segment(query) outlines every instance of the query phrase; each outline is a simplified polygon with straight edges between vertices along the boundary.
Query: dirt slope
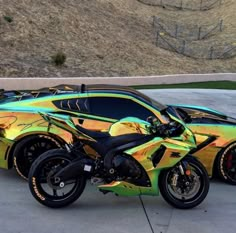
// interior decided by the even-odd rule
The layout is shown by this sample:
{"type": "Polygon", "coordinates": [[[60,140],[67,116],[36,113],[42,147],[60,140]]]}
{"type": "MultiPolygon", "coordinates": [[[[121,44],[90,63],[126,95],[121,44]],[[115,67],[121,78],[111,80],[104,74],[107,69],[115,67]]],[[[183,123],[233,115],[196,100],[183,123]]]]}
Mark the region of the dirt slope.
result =
{"type": "Polygon", "coordinates": [[[135,0],[35,0],[0,0],[0,77],[6,76],[11,77],[18,76],[22,77],[45,76],[119,76],[150,75],[184,73],[236,72],[236,58],[224,60],[196,60],[158,48],[154,45],[155,39],[152,26],[152,16],[154,15],[182,22],[191,22],[208,23],[220,18],[224,19],[225,28],[224,32],[214,38],[222,43],[227,40],[234,42],[236,33],[235,24],[236,1],[225,0],[221,7],[207,11],[201,12],[167,10],[160,7],[147,6],[135,0]],[[66,64],[61,67],[56,67],[51,61],[51,56],[62,50],[67,56],[66,64]]]}

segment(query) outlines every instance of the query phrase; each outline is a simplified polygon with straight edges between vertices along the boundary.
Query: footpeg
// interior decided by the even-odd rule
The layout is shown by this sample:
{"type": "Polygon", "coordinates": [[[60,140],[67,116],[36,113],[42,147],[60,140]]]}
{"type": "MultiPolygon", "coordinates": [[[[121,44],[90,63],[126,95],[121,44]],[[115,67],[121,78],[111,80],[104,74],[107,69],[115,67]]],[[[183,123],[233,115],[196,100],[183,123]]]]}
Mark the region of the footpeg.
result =
{"type": "Polygon", "coordinates": [[[99,191],[103,193],[104,195],[111,192],[112,191],[104,190],[99,189],[99,191]]]}
{"type": "Polygon", "coordinates": [[[92,177],[91,180],[91,184],[93,185],[95,185],[99,184],[104,183],[104,179],[96,177],[92,177]]]}

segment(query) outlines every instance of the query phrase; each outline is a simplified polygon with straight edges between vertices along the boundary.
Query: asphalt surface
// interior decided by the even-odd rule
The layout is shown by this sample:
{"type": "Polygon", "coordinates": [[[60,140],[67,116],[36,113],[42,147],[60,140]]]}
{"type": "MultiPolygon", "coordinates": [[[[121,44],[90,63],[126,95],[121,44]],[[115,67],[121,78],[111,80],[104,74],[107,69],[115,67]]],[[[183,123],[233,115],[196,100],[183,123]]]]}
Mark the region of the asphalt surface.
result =
{"type": "MultiPolygon", "coordinates": [[[[92,232],[101,233],[111,232],[116,233],[189,233],[223,233],[235,233],[236,225],[236,187],[228,185],[216,180],[212,180],[209,194],[203,203],[194,209],[188,210],[180,210],[173,208],[166,203],[162,197],[124,197],[118,197],[112,194],[104,195],[96,190],[96,187],[88,183],[85,191],[77,202],[67,208],[54,210],[43,206],[37,203],[32,197],[28,188],[28,184],[16,175],[14,171],[10,171],[0,170],[0,232],[5,233],[88,233],[92,232]]],[[[226,112],[234,116],[236,112],[236,91],[186,90],[165,90],[151,91],[145,91],[149,95],[164,103],[178,103],[202,105],[226,112]]]]}

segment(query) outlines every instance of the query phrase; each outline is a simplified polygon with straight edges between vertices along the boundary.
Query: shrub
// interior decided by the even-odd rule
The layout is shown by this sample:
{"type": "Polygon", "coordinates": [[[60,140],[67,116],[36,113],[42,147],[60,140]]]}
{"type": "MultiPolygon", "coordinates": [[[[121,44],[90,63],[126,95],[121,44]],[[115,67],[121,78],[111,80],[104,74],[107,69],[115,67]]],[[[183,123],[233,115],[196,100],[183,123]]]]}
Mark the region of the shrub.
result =
{"type": "Polygon", "coordinates": [[[4,20],[8,22],[9,23],[13,22],[13,17],[9,16],[4,16],[4,18],[3,16],[4,20]]]}
{"type": "Polygon", "coordinates": [[[53,62],[56,66],[61,66],[65,63],[66,59],[66,55],[61,51],[58,52],[54,55],[51,57],[53,62]]]}

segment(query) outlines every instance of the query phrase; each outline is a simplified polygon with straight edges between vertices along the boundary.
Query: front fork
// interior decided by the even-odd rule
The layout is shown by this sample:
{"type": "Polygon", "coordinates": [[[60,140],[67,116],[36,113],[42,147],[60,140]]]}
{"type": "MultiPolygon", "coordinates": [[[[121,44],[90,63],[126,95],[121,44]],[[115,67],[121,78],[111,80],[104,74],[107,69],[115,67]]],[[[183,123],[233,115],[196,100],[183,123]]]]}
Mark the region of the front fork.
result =
{"type": "MultiPolygon", "coordinates": [[[[186,178],[191,174],[189,174],[189,170],[187,170],[187,165],[188,163],[184,161],[181,161],[177,166],[177,167],[179,170],[180,175],[186,178]]],[[[176,187],[178,182],[179,176],[179,174],[177,173],[175,173],[172,180],[171,184],[176,187]]],[[[190,182],[186,181],[186,185],[190,184],[188,183],[190,182]]]]}

